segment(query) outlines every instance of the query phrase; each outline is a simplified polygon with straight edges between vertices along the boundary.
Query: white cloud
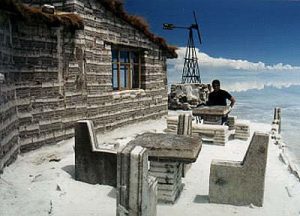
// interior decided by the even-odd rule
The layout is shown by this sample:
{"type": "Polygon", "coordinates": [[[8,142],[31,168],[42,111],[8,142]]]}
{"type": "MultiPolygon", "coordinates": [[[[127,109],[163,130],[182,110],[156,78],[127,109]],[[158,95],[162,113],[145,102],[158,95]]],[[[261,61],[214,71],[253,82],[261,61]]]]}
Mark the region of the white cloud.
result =
{"type": "MultiPolygon", "coordinates": [[[[197,50],[197,54],[199,61],[200,73],[202,82],[206,83],[210,83],[213,79],[217,79],[221,80],[223,88],[231,92],[238,92],[250,90],[262,90],[266,88],[275,88],[279,89],[284,88],[288,88],[294,86],[300,86],[300,66],[285,65],[281,63],[271,65],[267,65],[262,62],[252,62],[245,60],[238,60],[212,57],[197,50]]],[[[178,49],[178,59],[174,59],[168,60],[168,80],[169,84],[178,83],[181,79],[182,70],[184,62],[185,48],[178,49]]]]}
{"type": "Polygon", "coordinates": [[[293,81],[289,82],[283,81],[284,82],[277,81],[273,82],[257,81],[252,81],[246,82],[248,81],[244,81],[240,82],[237,82],[228,84],[224,84],[223,88],[231,92],[239,92],[251,90],[262,90],[269,87],[280,89],[287,88],[294,86],[300,86],[300,82],[298,81],[293,81]]]}
{"type": "MultiPolygon", "coordinates": [[[[296,71],[300,71],[300,66],[291,66],[293,65],[279,63],[274,65],[266,65],[265,63],[261,62],[251,62],[246,60],[234,59],[228,59],[220,57],[218,58],[212,57],[205,53],[201,52],[200,53],[198,49],[196,49],[199,65],[201,69],[212,70],[220,70],[225,69],[251,71],[291,71],[295,70],[296,71]]],[[[178,56],[178,58],[176,59],[169,60],[169,65],[175,69],[176,70],[182,70],[184,62],[185,49],[187,49],[185,47],[181,47],[177,50],[178,56]]]]}

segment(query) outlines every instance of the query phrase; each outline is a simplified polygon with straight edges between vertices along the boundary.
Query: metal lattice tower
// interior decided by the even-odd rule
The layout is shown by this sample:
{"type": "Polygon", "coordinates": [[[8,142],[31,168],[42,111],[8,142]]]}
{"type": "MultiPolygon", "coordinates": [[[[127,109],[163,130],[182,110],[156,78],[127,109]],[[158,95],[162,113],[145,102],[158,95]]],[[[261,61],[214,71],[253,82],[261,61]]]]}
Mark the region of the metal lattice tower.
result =
{"type": "Polygon", "coordinates": [[[200,74],[197,55],[194,43],[193,35],[193,31],[191,27],[190,26],[189,33],[189,37],[188,39],[184,61],[184,65],[182,73],[182,78],[181,83],[201,83],[200,74]]]}
{"type": "Polygon", "coordinates": [[[189,31],[189,35],[187,44],[186,49],[186,51],[184,59],[184,66],[182,72],[182,78],[181,83],[201,83],[200,72],[196,50],[194,41],[193,32],[194,28],[197,31],[198,37],[200,44],[202,43],[199,28],[196,17],[195,12],[193,12],[195,21],[195,24],[191,24],[189,27],[185,27],[175,26],[172,24],[165,24],[163,25],[164,29],[168,30],[172,30],[175,28],[188,29],[189,31]]]}

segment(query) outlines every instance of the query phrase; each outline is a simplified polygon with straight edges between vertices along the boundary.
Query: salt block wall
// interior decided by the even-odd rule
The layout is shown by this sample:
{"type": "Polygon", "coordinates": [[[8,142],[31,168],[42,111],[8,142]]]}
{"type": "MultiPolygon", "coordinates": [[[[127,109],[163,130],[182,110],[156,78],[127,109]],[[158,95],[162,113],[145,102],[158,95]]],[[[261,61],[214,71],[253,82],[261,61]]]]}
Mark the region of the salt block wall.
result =
{"type": "MultiPolygon", "coordinates": [[[[14,87],[15,103],[18,122],[18,127],[19,143],[21,151],[27,151],[36,148],[45,144],[52,144],[73,135],[73,129],[68,118],[70,102],[68,97],[65,97],[64,90],[63,75],[67,72],[65,62],[68,58],[72,58],[74,46],[72,34],[64,32],[62,27],[53,28],[43,25],[29,24],[19,20],[13,22],[14,18],[9,18],[8,22],[1,26],[1,33],[3,38],[0,51],[1,55],[1,71],[5,76],[5,81],[8,88],[14,87]]],[[[83,117],[83,116],[74,120],[74,122],[83,117]]],[[[3,142],[0,146],[4,146],[3,142]]]]}
{"type": "Polygon", "coordinates": [[[1,83],[1,112],[0,133],[1,137],[0,156],[0,170],[16,157],[19,150],[23,152],[34,149],[46,144],[54,144],[61,140],[72,137],[74,133],[74,122],[86,118],[93,120],[97,132],[114,129],[123,125],[147,119],[157,118],[167,114],[167,94],[166,55],[158,45],[154,43],[141,32],[107,10],[98,1],[53,1],[57,6],[61,5],[61,9],[78,13],[84,20],[85,30],[71,31],[63,27],[51,28],[46,25],[25,22],[11,18],[0,27],[0,72],[6,76],[5,85],[1,83]],[[112,82],[111,46],[118,45],[139,49],[142,55],[142,76],[141,89],[120,91],[113,91],[112,82]]]}
{"type": "Polygon", "coordinates": [[[39,147],[45,144],[52,144],[63,139],[71,137],[73,133],[72,128],[68,123],[73,120],[68,119],[69,112],[74,109],[71,105],[69,97],[65,95],[64,89],[63,74],[67,72],[65,63],[72,54],[67,52],[71,49],[67,46],[71,46],[65,39],[61,28],[53,29],[48,30],[45,26],[33,27],[28,29],[26,24],[18,27],[16,38],[16,42],[18,45],[14,47],[14,53],[19,53],[27,63],[23,70],[24,63],[20,63],[20,66],[15,68],[19,74],[16,74],[17,80],[16,79],[17,86],[18,114],[20,122],[19,127],[21,151],[27,151],[39,147]],[[19,35],[21,29],[26,36],[31,40],[25,40],[19,35]]]}
{"type": "MultiPolygon", "coordinates": [[[[0,116],[0,138],[1,142],[0,143],[0,174],[2,171],[3,167],[9,164],[15,160],[19,152],[20,147],[18,137],[19,137],[18,130],[18,122],[16,104],[15,89],[15,85],[7,85],[4,83],[0,83],[0,111],[1,109],[0,116]]],[[[1,39],[0,43],[4,42],[1,39]]],[[[2,36],[0,33],[0,37],[2,36]]]]}
{"type": "MultiPolygon", "coordinates": [[[[58,0],[44,1],[42,4],[49,3],[55,5],[57,9],[77,13],[84,19],[84,31],[77,31],[75,43],[75,61],[69,63],[68,72],[68,76],[65,76],[65,93],[78,107],[78,101],[82,101],[86,102],[86,117],[94,122],[96,131],[103,131],[112,129],[127,124],[136,122],[142,120],[161,117],[167,113],[167,95],[166,56],[158,45],[154,43],[141,32],[109,11],[97,0],[64,1],[58,0]],[[112,86],[111,46],[116,45],[133,48],[140,50],[142,54],[142,66],[141,89],[137,90],[121,91],[113,91],[112,86]],[[82,85],[82,92],[78,92],[74,91],[74,79],[82,85]],[[83,93],[84,99],[80,98],[83,93]],[[78,96],[79,100],[75,97],[78,96]]],[[[25,0],[32,6],[41,6],[41,2],[33,0],[25,0]]],[[[84,110],[85,105],[81,106],[84,110]]]]}
{"type": "MultiPolygon", "coordinates": [[[[8,85],[4,82],[0,82],[0,135],[0,174],[2,171],[3,167],[11,163],[18,154],[19,152],[19,147],[18,136],[19,138],[18,129],[18,121],[16,105],[16,90],[14,84],[8,85]]],[[[6,26],[0,23],[0,41],[1,65],[1,69],[0,73],[4,75],[3,65],[9,65],[10,60],[11,49],[9,49],[10,40],[9,35],[7,30],[9,26],[7,24],[6,26]],[[3,49],[3,47],[7,47],[7,49],[3,49]]]]}
{"type": "Polygon", "coordinates": [[[95,124],[96,130],[104,130],[125,124],[151,118],[159,117],[167,113],[167,97],[166,74],[166,57],[164,57],[158,45],[154,44],[142,33],[115,16],[96,1],[89,1],[89,5],[82,2],[84,1],[67,4],[66,7],[72,8],[84,18],[85,30],[78,35],[79,40],[76,45],[84,48],[85,60],[84,64],[87,88],[87,117],[93,120],[95,124]],[[145,50],[142,57],[142,89],[138,90],[124,91],[112,91],[111,52],[111,44],[121,45],[145,50]]]}

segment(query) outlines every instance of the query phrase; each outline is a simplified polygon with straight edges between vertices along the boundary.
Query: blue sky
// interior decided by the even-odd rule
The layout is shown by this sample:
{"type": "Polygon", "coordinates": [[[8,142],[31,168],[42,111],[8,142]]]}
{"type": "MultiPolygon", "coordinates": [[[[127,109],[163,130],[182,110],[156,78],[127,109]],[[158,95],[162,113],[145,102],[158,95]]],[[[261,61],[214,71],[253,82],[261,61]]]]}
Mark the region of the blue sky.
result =
{"type": "MultiPolygon", "coordinates": [[[[196,11],[201,29],[203,43],[198,54],[201,79],[203,83],[210,83],[214,79],[221,79],[222,87],[232,93],[237,99],[235,114],[242,119],[248,118],[262,122],[270,122],[272,118],[272,112],[274,107],[278,106],[283,108],[283,136],[293,151],[298,148],[299,113],[300,65],[300,0],[290,1],[286,0],[178,0],[124,0],[126,9],[132,14],[143,16],[148,22],[153,32],[165,38],[171,44],[179,46],[178,59],[168,60],[168,84],[180,82],[184,59],[187,31],[181,30],[166,31],[161,28],[163,23],[171,23],[188,26],[193,23],[192,10],[196,11]]],[[[297,154],[300,158],[299,149],[297,154]]],[[[197,40],[197,47],[200,47],[197,40]]]]}
{"type": "MultiPolygon", "coordinates": [[[[147,20],[151,27],[151,31],[167,39],[168,43],[181,47],[185,46],[187,38],[187,31],[178,29],[171,31],[162,30],[162,24],[166,22],[173,23],[179,25],[188,26],[193,23],[193,19],[192,10],[196,11],[201,29],[203,43],[199,50],[215,58],[236,59],[246,60],[250,62],[262,62],[268,65],[274,65],[280,63],[296,66],[300,66],[300,1],[295,0],[293,1],[238,0],[153,0],[149,1],[133,0],[125,0],[125,8],[129,13],[142,16],[147,20]]],[[[197,48],[199,46],[198,40],[196,41],[197,48]]]]}

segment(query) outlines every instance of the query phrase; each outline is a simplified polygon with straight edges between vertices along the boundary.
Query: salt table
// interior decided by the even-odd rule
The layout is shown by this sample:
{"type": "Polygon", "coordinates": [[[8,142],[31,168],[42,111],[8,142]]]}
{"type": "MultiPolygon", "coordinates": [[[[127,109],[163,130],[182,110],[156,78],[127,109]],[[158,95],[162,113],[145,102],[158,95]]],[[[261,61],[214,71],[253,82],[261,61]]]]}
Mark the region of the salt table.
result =
{"type": "Polygon", "coordinates": [[[204,120],[204,123],[209,124],[221,124],[222,122],[222,118],[228,115],[230,111],[230,110],[229,106],[201,106],[203,107],[198,107],[193,109],[192,112],[193,116],[199,117],[199,118],[204,120]]]}
{"type": "Polygon", "coordinates": [[[183,188],[182,179],[182,167],[183,163],[191,163],[195,162],[201,150],[202,144],[201,139],[195,138],[179,135],[172,134],[152,133],[145,133],[138,136],[135,139],[128,143],[128,145],[138,145],[147,148],[150,162],[150,168],[149,173],[157,178],[158,182],[158,201],[169,202],[174,203],[179,196],[183,188]]]}

